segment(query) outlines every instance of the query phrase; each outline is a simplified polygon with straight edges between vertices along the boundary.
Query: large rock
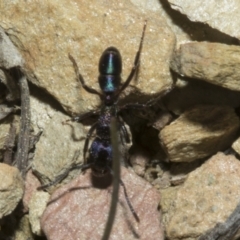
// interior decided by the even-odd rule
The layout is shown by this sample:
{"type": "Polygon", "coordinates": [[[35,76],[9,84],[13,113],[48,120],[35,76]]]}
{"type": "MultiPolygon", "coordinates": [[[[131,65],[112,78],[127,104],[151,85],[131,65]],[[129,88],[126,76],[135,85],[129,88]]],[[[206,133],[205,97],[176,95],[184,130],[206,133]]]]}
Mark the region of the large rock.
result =
{"type": "Polygon", "coordinates": [[[213,228],[217,223],[224,222],[233,211],[239,202],[240,196],[240,162],[233,156],[226,156],[222,153],[218,153],[190,174],[182,187],[180,187],[172,204],[173,208],[168,216],[167,233],[168,238],[172,240],[185,239],[197,239],[202,234],[211,228],[213,228]]]}
{"type": "MultiPolygon", "coordinates": [[[[81,239],[101,239],[108,215],[111,200],[112,188],[99,189],[93,186],[91,180],[91,171],[87,171],[86,173],[81,175],[73,181],[54,192],[51,198],[47,208],[42,217],[41,222],[42,228],[48,239],[66,239],[70,240],[81,239]]],[[[126,203],[126,199],[123,193],[123,189],[120,185],[120,191],[117,210],[110,239],[132,239],[136,238],[147,239],[157,239],[164,240],[163,231],[160,220],[159,212],[157,209],[159,202],[159,195],[155,188],[128,169],[122,168],[121,178],[125,185],[131,203],[140,220],[138,223],[126,203]]],[[[99,178],[98,183],[102,181],[99,178]]]]}
{"type": "Polygon", "coordinates": [[[21,199],[23,195],[24,185],[21,175],[17,168],[1,163],[0,164],[0,219],[5,216],[9,214],[14,210],[21,199]]]}
{"type": "Polygon", "coordinates": [[[240,63],[240,46],[234,46],[226,45],[218,43],[198,42],[192,42],[190,43],[182,44],[178,50],[175,53],[171,62],[171,68],[182,76],[193,78],[201,79],[210,83],[226,88],[237,91],[240,91],[240,87],[239,80],[240,71],[238,67],[240,63]]]}
{"type": "Polygon", "coordinates": [[[56,177],[71,167],[73,163],[79,163],[83,161],[83,146],[85,141],[85,137],[87,133],[84,130],[83,125],[78,123],[74,122],[67,124],[62,124],[70,119],[60,112],[55,112],[55,113],[49,122],[45,126],[45,128],[38,143],[37,142],[34,160],[32,164],[32,168],[39,178],[44,185],[50,181],[54,181],[56,177]]]}
{"type": "Polygon", "coordinates": [[[27,2],[23,0],[13,2],[5,0],[1,2],[0,17],[0,24],[7,32],[10,37],[19,48],[26,62],[25,66],[28,79],[38,86],[45,89],[54,96],[69,113],[82,113],[96,107],[99,103],[99,98],[88,93],[82,88],[77,80],[72,64],[68,58],[68,52],[74,57],[80,67],[80,71],[89,86],[99,89],[97,80],[98,74],[98,62],[103,50],[112,45],[118,48],[122,54],[123,64],[123,70],[122,79],[126,79],[131,70],[140,41],[144,21],[149,18],[143,46],[141,60],[141,67],[138,76],[137,88],[132,88],[133,92],[143,95],[157,94],[169,88],[172,82],[169,70],[169,61],[175,41],[173,34],[161,16],[150,11],[141,10],[135,7],[128,1],[116,1],[108,2],[95,0],[87,1],[57,1],[51,2],[47,1],[37,2],[27,2]]]}
{"type": "Polygon", "coordinates": [[[233,109],[227,106],[199,105],[186,111],[177,119],[161,131],[159,136],[162,144],[168,156],[170,161],[177,162],[188,162],[209,156],[221,150],[223,150],[230,146],[235,137],[240,126],[239,120],[233,109]]]}
{"type": "Polygon", "coordinates": [[[192,21],[197,22],[201,22],[208,25],[236,38],[240,39],[240,31],[239,26],[240,22],[239,18],[240,2],[237,0],[226,1],[210,0],[197,1],[185,0],[168,0],[168,1],[173,9],[177,10],[188,17],[192,21]]]}

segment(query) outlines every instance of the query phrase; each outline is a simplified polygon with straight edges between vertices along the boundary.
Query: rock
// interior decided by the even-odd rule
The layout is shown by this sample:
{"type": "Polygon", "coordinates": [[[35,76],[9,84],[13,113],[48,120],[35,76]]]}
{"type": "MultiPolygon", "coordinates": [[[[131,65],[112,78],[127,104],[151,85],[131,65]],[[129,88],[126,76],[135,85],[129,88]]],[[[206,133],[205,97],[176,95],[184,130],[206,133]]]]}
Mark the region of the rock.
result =
{"type": "Polygon", "coordinates": [[[15,238],[13,239],[18,240],[26,240],[26,239],[30,240],[34,239],[34,236],[31,230],[31,227],[29,221],[29,217],[26,213],[21,219],[19,223],[17,230],[16,228],[15,238]]]}
{"type": "Polygon", "coordinates": [[[201,79],[210,83],[226,88],[237,91],[240,91],[240,87],[239,80],[240,71],[238,71],[238,67],[240,63],[240,46],[231,46],[218,43],[196,42],[192,42],[190,43],[182,44],[178,50],[175,53],[171,62],[171,68],[182,76],[193,78],[201,79]]]}
{"type": "Polygon", "coordinates": [[[226,1],[210,0],[212,1],[205,0],[201,1],[179,0],[168,0],[168,1],[173,9],[177,10],[188,17],[192,21],[197,22],[201,22],[207,24],[213,28],[215,28],[222,32],[237,38],[240,39],[240,32],[239,27],[240,21],[238,16],[240,8],[240,3],[236,0],[226,1]]]}
{"type": "Polygon", "coordinates": [[[148,0],[131,0],[131,2],[139,8],[143,8],[156,13],[162,16],[176,36],[177,42],[177,46],[182,43],[190,41],[200,41],[219,42],[229,44],[238,44],[238,41],[230,36],[210,27],[206,24],[201,22],[191,22],[187,17],[187,16],[182,14],[178,11],[172,8],[168,1],[148,0]]]}
{"type": "Polygon", "coordinates": [[[42,232],[40,224],[40,220],[43,213],[46,208],[48,200],[49,200],[50,196],[47,192],[39,191],[38,191],[34,193],[30,201],[29,208],[29,219],[31,226],[32,232],[37,235],[40,236],[42,235],[42,232]]]}
{"type": "Polygon", "coordinates": [[[240,138],[238,138],[233,142],[232,147],[239,155],[240,153],[240,138]]]}
{"type": "Polygon", "coordinates": [[[189,162],[212,155],[218,151],[227,148],[235,138],[240,125],[239,124],[239,120],[234,111],[231,107],[225,106],[204,105],[200,105],[185,112],[177,119],[161,131],[159,135],[162,144],[171,162],[189,162]]]}
{"type": "MultiPolygon", "coordinates": [[[[101,239],[106,222],[109,210],[109,206],[111,199],[111,188],[99,189],[93,187],[91,180],[91,171],[87,171],[68,184],[54,192],[46,210],[43,215],[41,221],[41,225],[44,232],[48,239],[80,239],[101,239]]],[[[129,170],[122,168],[121,178],[126,186],[127,193],[130,201],[141,222],[136,221],[126,202],[122,187],[120,186],[119,202],[116,215],[111,233],[111,239],[133,239],[137,236],[142,239],[157,239],[163,239],[163,231],[159,217],[159,213],[157,209],[159,198],[157,191],[148,183],[129,170]]]]}
{"type": "MultiPolygon", "coordinates": [[[[32,164],[32,168],[35,173],[44,185],[51,181],[55,180],[56,177],[64,172],[71,167],[73,163],[79,163],[83,161],[83,146],[87,132],[84,132],[83,125],[75,122],[69,122],[69,124],[62,124],[70,119],[64,115],[60,112],[55,112],[55,113],[49,122],[45,126],[45,128],[38,143],[37,142],[34,160],[32,164]]],[[[79,171],[75,170],[69,175],[78,173],[79,171]]]]}
{"type": "Polygon", "coordinates": [[[131,2],[132,3],[138,7],[142,9],[146,9],[149,10],[153,12],[157,12],[161,10],[161,5],[158,0],[130,0],[131,2]]]}
{"type": "Polygon", "coordinates": [[[182,162],[173,164],[172,163],[170,168],[171,178],[171,185],[175,186],[178,185],[182,184],[187,178],[189,173],[193,171],[200,166],[203,162],[203,160],[195,160],[197,161],[189,162],[182,162]]]}
{"type": "MultiPolygon", "coordinates": [[[[4,119],[6,117],[11,113],[15,112],[16,110],[17,109],[13,107],[9,107],[5,104],[0,104],[0,120],[4,119]]],[[[1,75],[0,77],[1,79],[1,75]]]]}
{"type": "Polygon", "coordinates": [[[42,91],[40,93],[39,89],[37,89],[30,92],[34,95],[30,96],[31,116],[31,120],[34,130],[37,134],[40,130],[44,130],[52,120],[55,114],[59,112],[59,110],[58,112],[59,107],[55,106],[57,104],[54,104],[53,99],[48,95],[42,91]]]}
{"type": "Polygon", "coordinates": [[[21,55],[18,50],[10,40],[8,36],[7,36],[4,31],[0,26],[0,64],[1,68],[9,69],[13,67],[22,67],[24,63],[24,61],[21,55]]]}
{"type": "Polygon", "coordinates": [[[23,199],[24,211],[27,212],[28,212],[29,208],[29,203],[33,195],[37,190],[37,188],[41,186],[41,184],[34,174],[33,175],[32,170],[29,170],[26,175],[25,182],[25,189],[23,199]]]}
{"type": "Polygon", "coordinates": [[[222,153],[218,153],[208,160],[200,167],[190,173],[183,186],[179,188],[179,189],[172,205],[175,206],[174,212],[167,226],[167,237],[172,240],[181,239],[197,239],[201,234],[214,227],[217,223],[225,221],[235,208],[239,202],[240,196],[240,162],[233,156],[227,156],[222,153]]]}
{"type": "Polygon", "coordinates": [[[130,157],[129,161],[134,170],[136,174],[142,177],[143,177],[145,172],[146,166],[149,163],[150,159],[149,153],[141,147],[139,146],[135,146],[131,151],[130,157]]]}
{"type": "Polygon", "coordinates": [[[4,152],[6,149],[6,143],[8,139],[10,127],[12,119],[13,119],[11,115],[10,117],[9,117],[5,119],[4,120],[0,125],[0,159],[4,158],[3,157],[4,152]]]}
{"type": "Polygon", "coordinates": [[[5,216],[11,213],[15,208],[21,199],[23,195],[24,184],[20,173],[17,168],[1,163],[0,164],[0,219],[4,216],[5,216]]]}
{"type": "Polygon", "coordinates": [[[168,124],[172,121],[173,117],[169,112],[170,111],[163,111],[162,113],[158,115],[155,121],[153,122],[152,127],[160,131],[162,129],[168,124]]]}
{"type": "MultiPolygon", "coordinates": [[[[167,171],[165,171],[162,175],[161,177],[157,177],[156,179],[151,182],[151,183],[155,188],[160,189],[168,188],[171,184],[170,179],[170,173],[167,171]]],[[[145,178],[146,180],[146,176],[145,174],[145,178]]]]}
{"type": "Polygon", "coordinates": [[[175,202],[178,191],[180,187],[181,186],[176,186],[163,189],[165,188],[160,189],[161,199],[160,205],[162,212],[162,221],[165,227],[165,229],[174,213],[175,207],[175,202]]]}
{"type": "MultiPolygon", "coordinates": [[[[67,112],[72,114],[81,113],[94,109],[99,105],[99,98],[88,93],[82,88],[76,78],[73,67],[68,57],[68,52],[74,57],[80,67],[80,71],[89,86],[99,89],[97,80],[98,74],[98,62],[103,50],[112,45],[117,47],[122,54],[123,64],[123,70],[122,79],[126,79],[131,70],[140,41],[144,20],[149,19],[145,36],[141,60],[141,67],[138,76],[137,88],[128,88],[125,94],[129,94],[131,90],[135,95],[135,101],[139,92],[144,96],[153,94],[157,95],[171,86],[172,82],[168,64],[175,42],[174,36],[164,20],[160,15],[149,11],[144,11],[137,8],[128,1],[116,1],[103,3],[96,0],[79,2],[71,1],[51,2],[45,1],[40,5],[36,2],[27,3],[22,0],[18,0],[14,3],[4,0],[0,12],[0,19],[1,25],[20,50],[26,62],[26,72],[28,79],[36,85],[44,89],[56,98],[67,112]],[[158,70],[161,65],[161,71],[158,70]]],[[[145,102],[147,97],[140,99],[145,102]]]]}

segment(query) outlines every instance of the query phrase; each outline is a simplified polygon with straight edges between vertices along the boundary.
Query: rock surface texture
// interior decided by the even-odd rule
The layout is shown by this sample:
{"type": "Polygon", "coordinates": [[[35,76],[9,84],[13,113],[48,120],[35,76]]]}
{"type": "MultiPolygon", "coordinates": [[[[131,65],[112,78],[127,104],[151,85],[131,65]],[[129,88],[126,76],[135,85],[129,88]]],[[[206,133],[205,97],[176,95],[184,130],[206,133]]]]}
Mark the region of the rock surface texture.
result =
{"type": "Polygon", "coordinates": [[[222,44],[217,43],[197,42],[192,42],[181,45],[179,49],[175,54],[171,63],[171,68],[182,76],[201,79],[208,82],[231,90],[240,91],[240,87],[239,80],[240,71],[238,67],[240,62],[240,50],[239,46],[230,46],[222,44]]]}
{"type": "Polygon", "coordinates": [[[240,194],[240,162],[233,156],[227,156],[222,153],[218,153],[208,160],[199,168],[190,174],[182,187],[178,190],[173,204],[176,208],[172,211],[172,215],[167,228],[167,234],[170,239],[195,239],[210,228],[215,226],[217,223],[224,222],[232,212],[239,202],[240,194]]]}
{"type": "MultiPolygon", "coordinates": [[[[225,231],[230,232],[225,221],[233,212],[238,203],[240,213],[239,177],[240,133],[240,74],[239,19],[240,5],[237,0],[220,1],[158,0],[75,0],[47,1],[1,0],[0,13],[0,162],[17,165],[23,174],[24,183],[17,169],[0,163],[0,184],[0,220],[1,224],[0,239],[11,239],[22,240],[40,238],[44,240],[75,239],[101,239],[106,224],[112,192],[111,181],[107,178],[92,178],[92,170],[70,169],[76,164],[89,163],[90,148],[94,139],[103,139],[103,135],[94,129],[98,116],[81,115],[94,111],[99,111],[104,103],[96,94],[91,94],[84,89],[78,79],[69,55],[73,56],[86,83],[90,87],[100,91],[98,80],[98,66],[101,55],[107,47],[114,46],[120,51],[122,58],[122,82],[126,80],[133,66],[145,22],[147,23],[139,64],[134,78],[116,101],[116,112],[121,109],[119,119],[120,153],[126,168],[122,168],[122,177],[130,202],[140,218],[138,223],[129,208],[121,185],[118,206],[110,239],[140,239],[197,240],[201,235],[201,240],[210,240],[203,237],[220,221],[225,231]],[[39,186],[56,180],[62,173],[66,173],[64,179],[44,190],[36,190],[39,186]],[[81,116],[78,123],[70,120],[75,116],[81,116]],[[109,185],[98,186],[106,180],[109,185]],[[90,145],[83,147],[87,138],[90,145]],[[128,108],[121,108],[129,103],[128,108]],[[160,203],[161,210],[156,210],[160,203]],[[127,131],[130,138],[127,142],[127,131]]],[[[106,160],[104,155],[101,160],[106,160]]]]}
{"type": "Polygon", "coordinates": [[[223,1],[213,0],[194,1],[186,0],[168,0],[172,8],[179,11],[183,14],[187,15],[188,18],[192,21],[198,22],[202,22],[209,25],[213,28],[219,29],[218,30],[236,38],[240,39],[240,32],[239,27],[240,21],[238,17],[239,12],[240,8],[240,4],[238,0],[223,1]]]}
{"type": "Polygon", "coordinates": [[[170,161],[177,162],[190,162],[194,160],[206,157],[230,146],[232,142],[237,135],[237,132],[240,126],[239,120],[232,108],[225,106],[214,106],[200,105],[187,111],[160,132],[160,136],[161,142],[168,156],[170,161]]]}
{"type": "Polygon", "coordinates": [[[21,199],[23,195],[24,183],[21,177],[21,175],[19,171],[14,167],[12,167],[2,163],[0,163],[0,218],[9,214],[14,210],[21,199]]]}
{"type": "MultiPolygon", "coordinates": [[[[42,228],[48,239],[67,239],[71,240],[82,239],[101,239],[109,211],[112,188],[101,189],[93,188],[91,180],[91,171],[87,171],[84,175],[81,175],[68,184],[54,192],[43,215],[41,220],[42,228]]],[[[159,201],[159,196],[156,190],[148,183],[137,176],[132,171],[122,168],[122,174],[121,178],[125,185],[131,203],[140,220],[139,222],[136,221],[126,202],[122,187],[120,187],[120,193],[117,211],[110,239],[133,239],[137,236],[142,239],[164,239],[163,230],[161,226],[159,212],[157,209],[159,201]]]]}

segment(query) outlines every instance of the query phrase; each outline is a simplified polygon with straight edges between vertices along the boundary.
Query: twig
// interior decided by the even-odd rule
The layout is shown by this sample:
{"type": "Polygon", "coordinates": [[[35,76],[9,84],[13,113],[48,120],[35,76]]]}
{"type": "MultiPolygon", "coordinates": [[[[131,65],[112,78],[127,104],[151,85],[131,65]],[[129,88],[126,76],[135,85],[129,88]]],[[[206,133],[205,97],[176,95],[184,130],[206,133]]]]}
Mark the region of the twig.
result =
{"type": "Polygon", "coordinates": [[[113,182],[113,190],[112,195],[111,204],[108,217],[103,235],[102,240],[108,240],[111,232],[115,217],[118,199],[119,190],[120,174],[120,157],[121,155],[119,149],[119,144],[117,126],[117,122],[115,118],[114,117],[111,121],[111,125],[110,129],[111,135],[111,142],[113,150],[113,175],[114,173],[113,182]]]}
{"type": "Polygon", "coordinates": [[[21,95],[21,115],[20,130],[18,139],[17,154],[16,161],[18,169],[21,171],[23,178],[25,178],[26,173],[28,165],[28,160],[29,144],[30,124],[30,105],[29,90],[27,80],[25,76],[19,71],[21,75],[19,80],[19,84],[21,95]]]}
{"type": "Polygon", "coordinates": [[[209,230],[204,234],[201,236],[200,236],[198,240],[231,240],[239,229],[240,227],[240,202],[232,213],[224,223],[219,223],[213,228],[209,230]]]}
{"type": "Polygon", "coordinates": [[[14,142],[15,144],[16,130],[16,126],[15,128],[14,123],[11,123],[9,131],[8,136],[4,144],[5,151],[4,154],[3,158],[3,162],[9,165],[12,165],[13,159],[13,149],[15,145],[14,142]]]}

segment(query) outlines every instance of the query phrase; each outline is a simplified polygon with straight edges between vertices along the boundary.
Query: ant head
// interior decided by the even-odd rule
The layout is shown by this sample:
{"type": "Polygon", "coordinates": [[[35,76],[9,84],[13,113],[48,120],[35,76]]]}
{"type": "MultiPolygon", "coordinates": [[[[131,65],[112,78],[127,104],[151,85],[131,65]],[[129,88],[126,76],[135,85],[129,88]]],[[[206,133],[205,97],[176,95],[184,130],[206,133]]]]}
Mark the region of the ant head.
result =
{"type": "Polygon", "coordinates": [[[108,95],[114,93],[119,87],[121,81],[121,77],[120,75],[122,71],[122,61],[120,53],[115,47],[109,47],[103,52],[99,62],[99,77],[98,79],[100,87],[103,92],[108,95]]]}

